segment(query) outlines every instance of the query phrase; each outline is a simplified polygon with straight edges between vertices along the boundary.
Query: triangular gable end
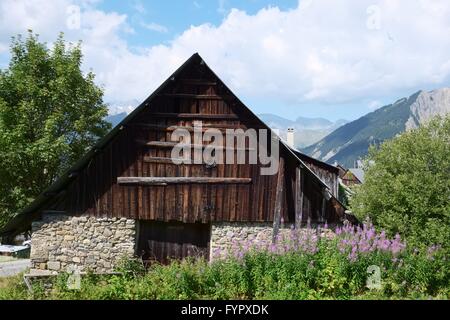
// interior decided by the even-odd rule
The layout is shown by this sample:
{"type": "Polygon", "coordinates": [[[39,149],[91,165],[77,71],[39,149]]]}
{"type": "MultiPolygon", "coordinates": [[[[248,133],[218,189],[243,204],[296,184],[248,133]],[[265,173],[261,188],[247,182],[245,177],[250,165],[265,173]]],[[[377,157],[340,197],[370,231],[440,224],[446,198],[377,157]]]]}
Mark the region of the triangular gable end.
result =
{"type": "MultiPolygon", "coordinates": [[[[131,113],[115,127],[102,139],[84,156],[54,183],[48,188],[34,201],[27,207],[2,230],[2,234],[15,233],[23,231],[31,221],[39,218],[41,209],[50,205],[75,181],[80,178],[79,173],[88,166],[95,157],[100,153],[107,148],[110,143],[131,123],[140,115],[147,112],[153,111],[153,102],[164,94],[171,95],[176,98],[184,99],[181,93],[177,98],[175,93],[170,93],[170,89],[175,85],[180,85],[180,78],[187,86],[194,85],[198,78],[207,79],[212,82],[216,82],[222,91],[220,95],[225,96],[231,101],[230,106],[234,112],[247,119],[249,123],[254,123],[256,126],[270,130],[271,129],[246,107],[207,65],[197,53],[192,56],[179,68],[153,93],[131,113]],[[193,74],[197,73],[198,77],[190,79],[183,76],[184,73],[193,74]]],[[[303,162],[284,142],[280,140],[283,152],[296,161],[301,168],[303,168],[307,175],[323,188],[327,187],[315,173],[310,170],[303,162]]],[[[163,113],[170,114],[169,110],[172,106],[163,106],[159,105],[159,113],[163,113]]],[[[257,217],[250,217],[256,220],[260,219],[257,217]]],[[[179,110],[175,110],[178,112],[172,112],[180,114],[179,110]]],[[[189,106],[186,106],[188,112],[189,106]]]]}

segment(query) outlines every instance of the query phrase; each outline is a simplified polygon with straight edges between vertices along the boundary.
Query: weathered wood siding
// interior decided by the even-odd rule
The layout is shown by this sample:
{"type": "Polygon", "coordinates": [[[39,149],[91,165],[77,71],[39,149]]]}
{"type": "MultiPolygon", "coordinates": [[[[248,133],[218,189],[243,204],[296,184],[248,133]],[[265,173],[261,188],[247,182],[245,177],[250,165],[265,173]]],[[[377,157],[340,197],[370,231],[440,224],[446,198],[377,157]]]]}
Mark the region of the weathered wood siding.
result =
{"type": "Polygon", "coordinates": [[[184,258],[189,256],[198,257],[209,259],[210,225],[202,223],[161,222],[153,221],[139,221],[138,233],[137,254],[145,260],[156,261],[163,263],[167,263],[174,258],[184,258]]]}
{"type": "MultiPolygon", "coordinates": [[[[261,129],[263,125],[222,83],[205,65],[193,63],[186,68],[150,101],[148,105],[126,124],[110,143],[97,153],[83,169],[75,172],[76,178],[51,207],[55,209],[77,214],[85,213],[96,216],[124,217],[142,220],[165,221],[176,221],[188,223],[208,223],[212,221],[246,221],[265,222],[274,220],[274,215],[278,175],[260,175],[261,164],[218,164],[214,167],[209,167],[203,164],[175,165],[166,159],[171,157],[170,139],[172,131],[177,127],[191,128],[196,120],[201,120],[204,127],[222,128],[261,129]],[[160,185],[118,184],[118,177],[200,177],[223,178],[244,178],[251,179],[251,183],[227,184],[215,184],[187,183],[160,185]]],[[[302,220],[307,221],[322,219],[324,211],[327,219],[333,216],[330,205],[323,209],[323,187],[306,169],[301,168],[304,177],[302,211],[302,220]]],[[[286,222],[295,223],[294,191],[296,187],[295,168],[299,166],[298,160],[282,147],[280,154],[286,163],[283,181],[284,191],[282,195],[280,217],[286,222]]],[[[327,180],[327,173],[311,166],[327,180]]]]}
{"type": "Polygon", "coordinates": [[[300,153],[301,152],[296,152],[297,156],[321,179],[329,188],[332,194],[337,197],[338,192],[338,188],[339,168],[335,167],[322,162],[300,153]]]}

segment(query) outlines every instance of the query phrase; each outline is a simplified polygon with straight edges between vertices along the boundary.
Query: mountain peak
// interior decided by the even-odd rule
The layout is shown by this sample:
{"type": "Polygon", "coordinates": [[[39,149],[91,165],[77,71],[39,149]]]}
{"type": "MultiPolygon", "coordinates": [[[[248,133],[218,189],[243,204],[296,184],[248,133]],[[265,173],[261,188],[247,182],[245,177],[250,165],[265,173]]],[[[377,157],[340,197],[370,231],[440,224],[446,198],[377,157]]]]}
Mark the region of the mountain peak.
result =
{"type": "Polygon", "coordinates": [[[443,116],[450,112],[450,88],[442,88],[434,90],[430,91],[420,91],[415,101],[411,104],[410,108],[411,114],[406,123],[405,124],[406,130],[416,128],[420,125],[427,122],[433,117],[438,115],[443,116]]]}
{"type": "Polygon", "coordinates": [[[323,161],[333,162],[336,161],[345,166],[351,167],[358,158],[364,157],[367,153],[369,145],[382,143],[385,139],[390,139],[406,130],[413,129],[428,121],[433,117],[437,115],[445,115],[450,113],[450,88],[443,88],[430,91],[420,90],[408,97],[399,99],[392,104],[382,107],[354,121],[348,123],[337,129],[312,146],[303,149],[304,152],[323,161]]]}
{"type": "Polygon", "coordinates": [[[298,117],[294,120],[288,119],[269,113],[259,114],[260,119],[266,123],[270,128],[279,129],[281,138],[286,138],[286,133],[288,128],[294,128],[295,132],[294,134],[295,146],[300,147],[300,148],[311,144],[317,142],[338,127],[348,122],[345,120],[340,120],[333,122],[324,118],[316,118],[298,117]]]}

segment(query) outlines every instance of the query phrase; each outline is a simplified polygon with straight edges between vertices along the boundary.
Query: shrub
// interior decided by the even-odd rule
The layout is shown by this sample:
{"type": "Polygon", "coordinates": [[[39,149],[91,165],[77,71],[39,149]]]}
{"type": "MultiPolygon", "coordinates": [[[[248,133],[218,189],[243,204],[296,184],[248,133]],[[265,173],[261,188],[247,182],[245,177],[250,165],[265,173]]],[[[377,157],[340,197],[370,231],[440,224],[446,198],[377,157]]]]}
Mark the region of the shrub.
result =
{"type": "Polygon", "coordinates": [[[429,245],[438,243],[448,248],[450,236],[450,115],[445,118],[437,118],[429,123],[415,130],[409,131],[393,139],[382,144],[378,149],[374,147],[370,149],[365,168],[365,182],[356,189],[356,194],[351,197],[351,208],[359,218],[370,217],[376,226],[384,229],[391,237],[396,233],[400,233],[417,246],[424,244],[429,245]]]}

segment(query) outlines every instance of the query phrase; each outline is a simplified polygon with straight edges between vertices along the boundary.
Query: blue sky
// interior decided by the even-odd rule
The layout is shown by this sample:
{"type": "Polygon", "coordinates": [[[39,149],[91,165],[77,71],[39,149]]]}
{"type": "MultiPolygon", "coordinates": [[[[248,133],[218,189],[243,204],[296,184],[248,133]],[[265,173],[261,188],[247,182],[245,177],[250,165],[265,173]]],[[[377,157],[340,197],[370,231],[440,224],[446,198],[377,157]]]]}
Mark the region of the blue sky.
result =
{"type": "MultiPolygon", "coordinates": [[[[113,11],[125,14],[129,17],[129,23],[137,33],[128,35],[127,40],[131,46],[148,46],[168,42],[187,29],[192,25],[200,25],[206,23],[210,23],[218,26],[231,8],[237,8],[245,11],[250,14],[254,14],[262,8],[275,5],[273,1],[257,0],[226,0],[222,1],[200,0],[191,1],[187,0],[155,1],[136,0],[134,1],[116,1],[104,1],[100,2],[98,7],[106,11],[113,11]],[[156,26],[154,32],[150,29],[152,25],[156,26]],[[158,26],[162,28],[158,33],[158,26]]],[[[296,7],[298,1],[294,0],[285,0],[277,3],[276,5],[283,10],[288,10],[296,7]]]]}
{"type": "Polygon", "coordinates": [[[68,41],[82,40],[84,57],[83,69],[95,71],[97,83],[105,89],[105,101],[111,104],[110,112],[129,111],[147,96],[186,59],[195,52],[199,52],[205,60],[238,96],[256,113],[272,113],[291,119],[301,116],[351,120],[419,90],[428,90],[450,86],[450,2],[446,0],[421,1],[399,0],[293,0],[277,1],[255,0],[115,1],[109,0],[0,0],[0,67],[4,68],[9,60],[8,48],[11,37],[32,28],[50,47],[59,32],[63,31],[68,41]]]}

